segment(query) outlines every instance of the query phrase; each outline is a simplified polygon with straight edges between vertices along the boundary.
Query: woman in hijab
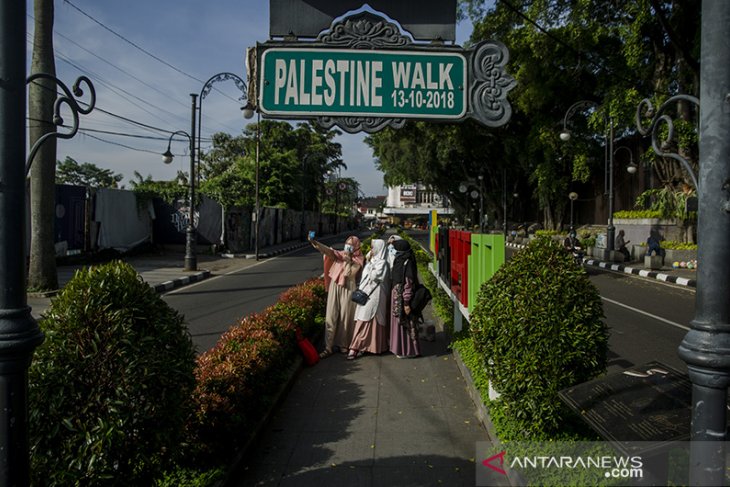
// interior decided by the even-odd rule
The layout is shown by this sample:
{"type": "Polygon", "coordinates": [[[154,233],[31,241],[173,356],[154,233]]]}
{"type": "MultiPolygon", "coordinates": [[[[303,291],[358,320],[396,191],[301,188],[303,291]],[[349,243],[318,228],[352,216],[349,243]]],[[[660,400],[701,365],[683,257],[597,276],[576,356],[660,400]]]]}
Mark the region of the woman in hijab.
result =
{"type": "Polygon", "coordinates": [[[399,358],[411,358],[420,356],[420,346],[418,340],[418,334],[415,321],[410,319],[410,303],[415,287],[418,282],[415,256],[407,240],[397,240],[392,243],[390,253],[395,255],[391,272],[391,298],[390,351],[399,358]]]}
{"type": "Polygon", "coordinates": [[[319,356],[324,359],[332,354],[334,347],[338,347],[343,353],[347,352],[353,336],[354,324],[355,303],[351,301],[352,292],[356,289],[356,278],[364,263],[364,258],[360,249],[360,240],[355,236],[351,236],[346,239],[343,252],[336,250],[310,238],[312,245],[324,255],[325,263],[325,269],[329,269],[326,276],[330,278],[325,321],[325,348],[319,356]]]}
{"type": "Polygon", "coordinates": [[[388,280],[388,274],[389,270],[386,258],[386,244],[384,240],[373,238],[371,250],[368,254],[367,261],[362,274],[359,289],[370,295],[366,304],[356,306],[354,334],[347,359],[351,360],[360,357],[366,352],[377,354],[387,351],[388,329],[387,303],[390,286],[388,280]]]}

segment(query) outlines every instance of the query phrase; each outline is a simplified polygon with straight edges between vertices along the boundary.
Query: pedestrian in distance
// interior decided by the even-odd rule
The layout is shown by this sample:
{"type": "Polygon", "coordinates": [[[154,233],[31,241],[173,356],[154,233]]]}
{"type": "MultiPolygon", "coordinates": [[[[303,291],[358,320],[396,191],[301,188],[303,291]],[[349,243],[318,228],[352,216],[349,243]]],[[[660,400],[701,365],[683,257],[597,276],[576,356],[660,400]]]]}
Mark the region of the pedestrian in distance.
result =
{"type": "Polygon", "coordinates": [[[352,360],[361,356],[366,353],[380,354],[388,350],[388,328],[389,322],[387,312],[390,292],[389,271],[386,255],[386,241],[379,239],[373,239],[362,274],[359,289],[369,295],[368,301],[363,305],[356,304],[353,340],[349,347],[350,351],[346,359],[352,360]]]}
{"type": "Polygon", "coordinates": [[[563,242],[564,249],[570,253],[571,253],[575,261],[578,265],[582,265],[584,253],[580,242],[577,238],[575,230],[571,230],[568,235],[563,242]]]}
{"type": "Polygon", "coordinates": [[[630,253],[627,248],[627,244],[630,243],[630,240],[625,240],[624,238],[625,232],[622,228],[618,233],[615,239],[615,249],[622,253],[624,256],[624,261],[630,261],[630,253]]]}
{"type": "Polygon", "coordinates": [[[391,305],[390,328],[390,341],[389,345],[390,351],[399,358],[411,358],[420,356],[420,345],[418,341],[418,335],[417,322],[411,316],[410,303],[418,281],[415,257],[410,245],[406,240],[397,240],[391,244],[393,248],[389,250],[394,257],[391,273],[391,305]]]}
{"type": "Polygon", "coordinates": [[[341,352],[346,353],[353,337],[355,304],[351,299],[352,293],[356,288],[356,282],[358,274],[363,267],[364,258],[360,248],[360,239],[355,236],[350,236],[345,240],[344,250],[338,251],[309,237],[311,244],[324,255],[326,273],[329,280],[327,303],[325,321],[325,348],[320,354],[321,358],[329,357],[336,346],[341,352]]]}

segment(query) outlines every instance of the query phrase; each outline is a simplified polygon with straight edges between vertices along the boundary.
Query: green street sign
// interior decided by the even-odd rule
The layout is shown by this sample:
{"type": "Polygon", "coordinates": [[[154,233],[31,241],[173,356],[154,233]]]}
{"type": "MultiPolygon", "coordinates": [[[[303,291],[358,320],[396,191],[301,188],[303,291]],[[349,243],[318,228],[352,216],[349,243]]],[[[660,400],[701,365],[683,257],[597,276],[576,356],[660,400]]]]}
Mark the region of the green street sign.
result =
{"type": "Polygon", "coordinates": [[[467,60],[461,53],[384,50],[377,51],[358,49],[314,48],[267,48],[262,53],[260,63],[259,106],[263,114],[278,117],[326,116],[333,117],[389,117],[451,120],[462,119],[467,111],[467,60]]]}

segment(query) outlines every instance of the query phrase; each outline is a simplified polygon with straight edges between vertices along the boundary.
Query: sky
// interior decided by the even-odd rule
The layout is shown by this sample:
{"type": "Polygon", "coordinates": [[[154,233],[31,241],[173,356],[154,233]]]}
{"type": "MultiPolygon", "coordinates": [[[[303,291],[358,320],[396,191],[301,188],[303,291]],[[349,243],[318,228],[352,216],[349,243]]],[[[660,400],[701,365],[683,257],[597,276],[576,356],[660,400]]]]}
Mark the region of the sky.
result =
{"type": "MultiPolygon", "coordinates": [[[[88,162],[123,175],[122,184],[129,188],[135,172],[161,180],[172,180],[179,170],[189,172],[188,141],[173,142],[172,151],[176,156],[170,165],[163,164],[161,155],[167,148],[169,133],[178,130],[191,131],[191,93],[199,94],[208,79],[221,72],[232,72],[246,79],[244,59],[246,48],[269,39],[269,2],[262,0],[136,0],[114,1],[84,0],[55,0],[54,42],[57,77],[70,87],[81,74],[92,79],[97,95],[96,108],[90,115],[80,115],[80,132],[72,139],[58,139],[56,157],[60,160],[70,157],[81,163],[88,162]]],[[[242,118],[240,92],[232,80],[214,83],[213,89],[204,100],[201,134],[204,140],[218,131],[238,136],[249,121],[242,118]]],[[[383,174],[377,170],[371,149],[363,142],[365,134],[344,134],[335,140],[342,145],[343,159],[348,168],[340,176],[357,179],[365,196],[385,195],[387,191],[383,186],[383,174]]],[[[27,0],[28,66],[29,72],[33,30],[33,0],[27,0]]],[[[472,31],[468,21],[457,25],[457,43],[463,44],[472,31]]],[[[67,123],[73,118],[66,113],[63,117],[67,123]]],[[[203,141],[203,150],[210,146],[203,141]]]]}

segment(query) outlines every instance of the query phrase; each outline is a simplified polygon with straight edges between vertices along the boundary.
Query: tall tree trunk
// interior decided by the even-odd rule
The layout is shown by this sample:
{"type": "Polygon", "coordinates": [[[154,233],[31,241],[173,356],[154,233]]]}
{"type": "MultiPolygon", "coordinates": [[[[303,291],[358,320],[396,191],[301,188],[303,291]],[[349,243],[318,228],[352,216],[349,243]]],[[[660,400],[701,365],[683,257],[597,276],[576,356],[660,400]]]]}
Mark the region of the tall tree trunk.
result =
{"type": "MultiPolygon", "coordinates": [[[[37,153],[32,164],[30,176],[31,216],[31,235],[29,281],[29,288],[41,290],[58,289],[54,239],[56,140],[52,138],[45,142],[37,153]]],[[[53,44],[54,0],[34,0],[34,42],[31,67],[31,73],[42,72],[56,76],[53,44]]],[[[53,108],[56,97],[56,85],[48,80],[38,80],[29,86],[29,139],[31,147],[42,135],[56,130],[53,120],[53,108]]]]}

